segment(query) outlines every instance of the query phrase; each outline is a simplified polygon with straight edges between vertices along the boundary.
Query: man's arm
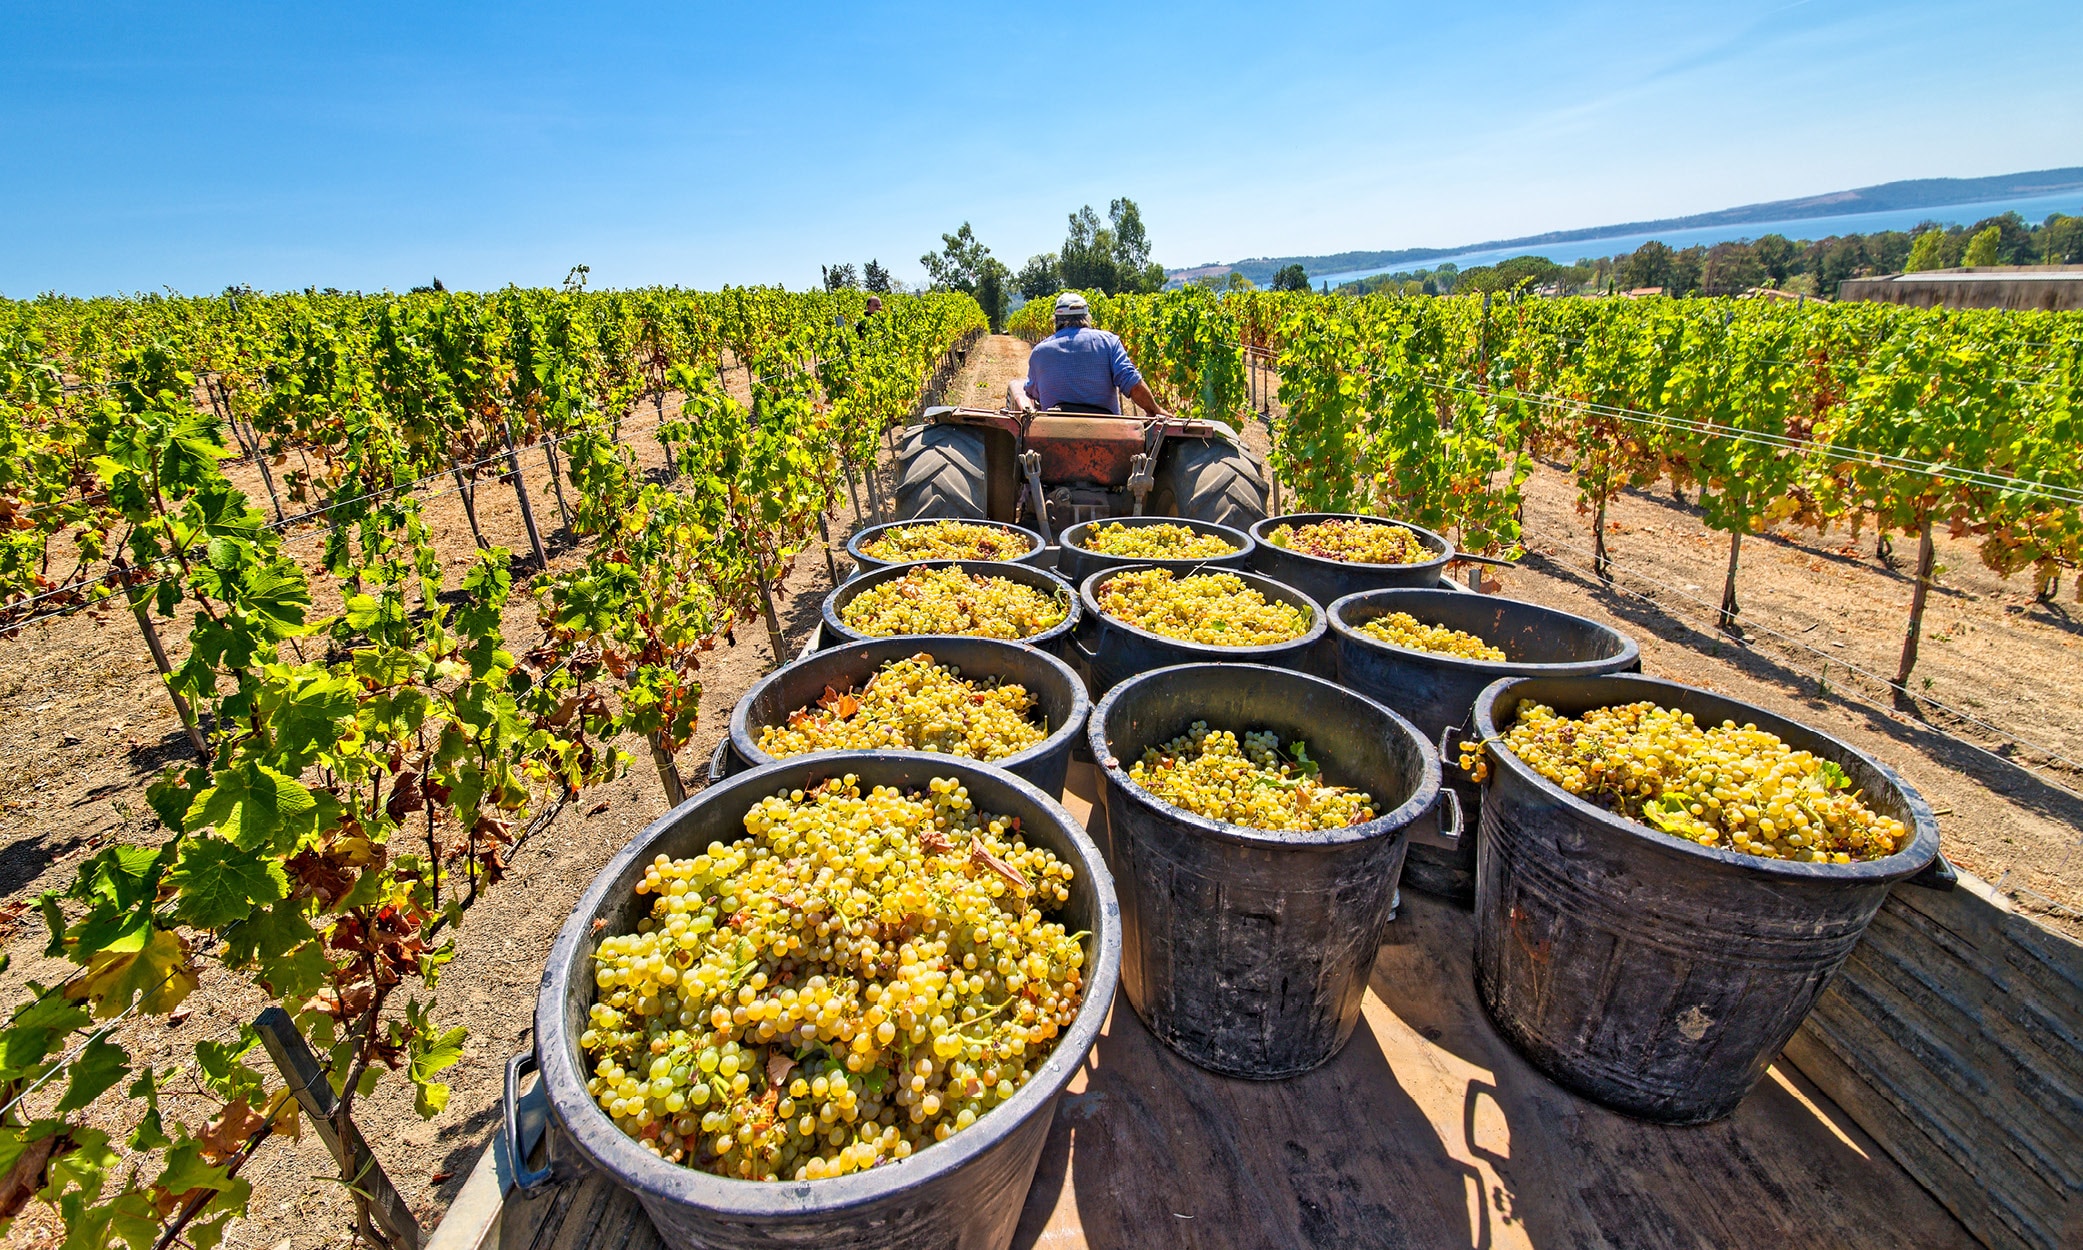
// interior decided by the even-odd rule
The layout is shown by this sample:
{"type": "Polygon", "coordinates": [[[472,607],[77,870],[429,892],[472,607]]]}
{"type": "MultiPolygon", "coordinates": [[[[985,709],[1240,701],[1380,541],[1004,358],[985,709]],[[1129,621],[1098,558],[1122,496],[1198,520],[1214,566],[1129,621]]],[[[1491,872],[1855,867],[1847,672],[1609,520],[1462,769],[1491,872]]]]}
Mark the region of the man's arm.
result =
{"type": "Polygon", "coordinates": [[[1157,415],[1160,410],[1145,381],[1128,356],[1117,336],[1113,336],[1111,369],[1116,389],[1125,394],[1142,409],[1146,415],[1157,415]]]}

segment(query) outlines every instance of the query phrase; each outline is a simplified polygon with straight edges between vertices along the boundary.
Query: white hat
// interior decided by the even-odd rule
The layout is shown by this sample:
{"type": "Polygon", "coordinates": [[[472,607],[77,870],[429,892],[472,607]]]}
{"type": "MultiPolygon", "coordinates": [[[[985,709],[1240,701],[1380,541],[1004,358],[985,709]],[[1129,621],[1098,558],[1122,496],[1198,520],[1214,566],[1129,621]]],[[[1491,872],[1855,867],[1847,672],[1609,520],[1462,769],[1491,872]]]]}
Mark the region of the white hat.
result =
{"type": "Polygon", "coordinates": [[[1054,305],[1054,315],[1058,317],[1088,315],[1090,310],[1084,295],[1074,291],[1066,291],[1058,295],[1054,305]]]}

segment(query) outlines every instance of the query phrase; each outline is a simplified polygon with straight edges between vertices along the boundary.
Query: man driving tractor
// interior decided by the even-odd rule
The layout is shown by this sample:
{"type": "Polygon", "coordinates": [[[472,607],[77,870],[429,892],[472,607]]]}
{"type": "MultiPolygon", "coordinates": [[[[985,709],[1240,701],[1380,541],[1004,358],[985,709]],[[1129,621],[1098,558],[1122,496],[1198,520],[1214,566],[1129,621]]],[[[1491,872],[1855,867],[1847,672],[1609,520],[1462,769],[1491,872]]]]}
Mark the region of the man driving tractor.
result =
{"type": "Polygon", "coordinates": [[[1008,407],[1016,411],[1054,408],[1065,411],[1119,414],[1118,394],[1126,394],[1147,414],[1157,414],[1158,405],[1116,334],[1091,327],[1089,304],[1081,294],[1065,291],[1054,303],[1055,332],[1035,345],[1030,355],[1028,376],[1008,383],[1008,407]]]}
{"type": "Polygon", "coordinates": [[[897,519],[942,518],[988,519],[1033,525],[1051,542],[1054,533],[1077,521],[1127,515],[1167,515],[1244,528],[1266,517],[1267,485],[1258,464],[1246,453],[1228,424],[1219,419],[1165,415],[1116,334],[1091,327],[1089,305],[1083,295],[1065,291],[1054,302],[1055,331],[1031,348],[1027,376],[1008,382],[1003,410],[939,406],[924,408],[905,431],[897,452],[897,519]],[[1121,415],[1122,393],[1142,408],[1142,416],[1121,415]]]}

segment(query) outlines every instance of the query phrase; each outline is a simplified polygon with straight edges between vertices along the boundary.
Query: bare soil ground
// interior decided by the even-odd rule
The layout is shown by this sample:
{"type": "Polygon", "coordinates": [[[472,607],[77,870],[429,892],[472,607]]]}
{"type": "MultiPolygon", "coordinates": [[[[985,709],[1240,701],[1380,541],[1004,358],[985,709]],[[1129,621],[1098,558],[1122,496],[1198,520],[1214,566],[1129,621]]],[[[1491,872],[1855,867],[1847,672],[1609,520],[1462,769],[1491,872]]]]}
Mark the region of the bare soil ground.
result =
{"type": "MultiPolygon", "coordinates": [[[[2051,926],[2083,938],[2071,908],[2083,909],[2082,778],[2004,739],[2005,733],[2083,759],[2083,697],[2062,680],[2077,671],[2079,624],[2072,608],[2033,602],[2028,584],[1989,576],[1966,544],[1939,540],[1944,575],[1929,618],[1921,675],[1933,679],[1929,694],[1999,728],[1921,719],[1890,709],[1884,691],[1850,682],[1845,662],[1891,674],[1909,594],[1908,578],[1830,540],[1803,535],[1747,540],[1741,589],[1752,642],[1737,645],[1712,629],[1726,541],[1665,495],[1627,494],[1611,506],[1608,541],[1624,575],[1612,588],[1589,576],[1589,533],[1567,476],[1544,468],[1527,483],[1528,559],[1503,577],[1502,593],[1575,611],[1627,630],[1642,646],[1645,671],[1741,697],[1844,738],[1896,767],[1939,808],[1946,852],[1959,865],[2013,890],[2051,926]]],[[[154,843],[161,835],[142,795],[153,774],[185,755],[185,740],[128,613],[80,613],[24,631],[0,650],[0,749],[11,765],[0,781],[0,938],[13,963],[0,979],[0,1000],[18,1002],[27,980],[56,981],[68,967],[45,957],[36,893],[65,885],[80,859],[113,842],[154,843]]],[[[470,1028],[464,1060],[447,1074],[455,1092],[442,1114],[422,1122],[403,1080],[386,1083],[356,1111],[387,1172],[431,1229],[495,1128],[504,1059],[526,1048],[537,983],[549,945],[580,892],[612,854],[667,808],[641,743],[626,743],[635,761],[627,777],[588,793],[513,855],[511,876],[469,913],[439,989],[438,1021],[470,1028]]],[[[314,1133],[264,1145],[244,1174],[255,1185],[251,1218],[234,1226],[226,1245],[291,1250],[346,1244],[351,1208],[314,1133]]],[[[229,1038],[265,1004],[257,991],[229,974],[212,973],[179,1021],[127,1025],[123,1041],[160,1069],[191,1067],[195,1041],[229,1038]]],[[[705,661],[701,730],[680,761],[691,790],[699,788],[736,699],[774,664],[756,623],[705,661]]],[[[948,401],[997,406],[1007,379],[1024,374],[1027,344],[1006,335],[981,339],[947,393],[948,401]]],[[[792,650],[808,636],[830,582],[817,544],[799,556],[779,607],[792,650]]],[[[436,484],[427,489],[427,519],[455,577],[473,545],[457,495],[436,484]]],[[[525,556],[528,546],[510,488],[487,481],[476,496],[487,538],[525,556]]],[[[554,569],[572,563],[540,451],[522,457],[554,569]]],[[[32,1203],[1,1247],[56,1245],[56,1215],[32,1203]]],[[[519,582],[506,619],[512,645],[527,647],[538,635],[525,583],[519,582]]],[[[645,465],[662,463],[646,401],[624,427],[645,465]]],[[[856,523],[842,491],[831,537],[839,549],[856,523]]],[[[307,532],[291,546],[310,568],[322,543],[307,532]]],[[[257,501],[267,498],[250,465],[233,471],[257,501]]],[[[1264,454],[1265,426],[1248,426],[1246,445],[1264,454]]],[[[171,645],[186,633],[184,624],[163,629],[171,645]]]]}

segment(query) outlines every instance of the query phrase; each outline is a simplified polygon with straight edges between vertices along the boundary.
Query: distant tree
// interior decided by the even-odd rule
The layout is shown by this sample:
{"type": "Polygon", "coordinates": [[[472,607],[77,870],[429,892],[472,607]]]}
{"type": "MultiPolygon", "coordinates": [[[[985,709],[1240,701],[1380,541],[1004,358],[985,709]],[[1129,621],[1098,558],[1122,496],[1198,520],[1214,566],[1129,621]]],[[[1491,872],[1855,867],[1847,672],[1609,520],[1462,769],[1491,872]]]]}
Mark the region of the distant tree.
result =
{"type": "Polygon", "coordinates": [[[1967,267],[1992,266],[2000,264],[2000,249],[2002,241],[2002,231],[2000,226],[1993,224],[1973,235],[1962,258],[1963,265],[1967,267]]]}
{"type": "Polygon", "coordinates": [[[863,288],[871,293],[889,293],[891,289],[891,280],[889,271],[873,259],[869,259],[863,266],[863,288]]]}
{"type": "Polygon", "coordinates": [[[1162,289],[1166,281],[1162,266],[1150,260],[1150,242],[1137,205],[1126,198],[1110,201],[1108,218],[1104,222],[1089,204],[1069,216],[1068,234],[1056,260],[1056,275],[1061,288],[1099,290],[1107,294],[1153,292],[1162,289]]]}
{"type": "Polygon", "coordinates": [[[1279,270],[1274,276],[1272,282],[1272,289],[1276,291],[1307,291],[1309,287],[1305,267],[1299,263],[1290,263],[1279,270]]]}
{"type": "Polygon", "coordinates": [[[1701,281],[1702,293],[1712,296],[1736,295],[1763,284],[1769,276],[1753,245],[1737,242],[1724,242],[1713,246],[1708,250],[1701,281]]]}
{"type": "Polygon", "coordinates": [[[1117,290],[1122,292],[1147,293],[1161,290],[1165,283],[1163,267],[1150,259],[1151,245],[1137,205],[1132,200],[1121,198],[1110,202],[1109,217],[1114,237],[1112,256],[1115,263],[1117,290]]]}
{"type": "Polygon", "coordinates": [[[1441,293],[1436,276],[1429,275],[1420,281],[1420,294],[1437,296],[1441,293]]]}
{"type": "Polygon", "coordinates": [[[2039,253],[2033,230],[2017,212],[2013,211],[1976,222],[1969,230],[1970,236],[1978,236],[1993,227],[1999,231],[1996,265],[2022,265],[2034,263],[2039,253]]]}
{"type": "Polygon", "coordinates": [[[989,319],[992,332],[1002,332],[1009,310],[1012,272],[1001,262],[987,255],[980,266],[975,297],[989,319]]]}
{"type": "Polygon", "coordinates": [[[1063,286],[1058,269],[1057,259],[1054,253],[1032,255],[1019,271],[1014,281],[1014,288],[1024,300],[1040,299],[1055,295],[1063,286]]]}
{"type": "Polygon", "coordinates": [[[920,258],[920,264],[926,269],[932,289],[958,291],[974,296],[977,292],[977,283],[982,275],[984,261],[990,257],[989,249],[976,238],[971,224],[965,221],[955,233],[942,235],[943,249],[938,253],[929,252],[920,258]]]}
{"type": "Polygon", "coordinates": [[[1628,290],[1652,287],[1668,287],[1671,279],[1673,251],[1660,241],[1649,240],[1619,262],[1616,277],[1622,289],[1628,290]]]}
{"type": "Polygon", "coordinates": [[[1436,267],[1432,272],[1431,276],[1442,294],[1452,294],[1457,289],[1460,271],[1458,266],[1453,262],[1445,262],[1436,267]]]}
{"type": "Polygon", "coordinates": [[[1552,280],[1560,267],[1547,257],[1529,254],[1511,258],[1499,263],[1494,270],[1497,290],[1510,290],[1523,286],[1536,286],[1552,280]]]}
{"type": "Polygon", "coordinates": [[[1752,253],[1767,277],[1774,282],[1782,282],[1793,272],[1792,267],[1799,255],[1799,249],[1783,235],[1772,233],[1761,237],[1752,244],[1752,253]]]}
{"type": "Polygon", "coordinates": [[[1100,290],[1110,294],[1118,292],[1118,276],[1113,255],[1115,241],[1110,227],[1102,224],[1096,212],[1088,205],[1069,215],[1067,236],[1059,252],[1058,271],[1062,287],[1083,290],[1100,290]]]}
{"type": "MultiPolygon", "coordinates": [[[[1231,270],[1223,281],[1222,290],[1231,291],[1243,292],[1257,289],[1256,284],[1241,272],[1231,270]]],[[[1306,281],[1301,289],[1307,290],[1306,281]]]]}
{"type": "Polygon", "coordinates": [[[1934,228],[1915,235],[1909,254],[1904,266],[1904,272],[1924,272],[1944,268],[1946,233],[1943,229],[1934,228]]]}
{"type": "Polygon", "coordinates": [[[2057,213],[2049,216],[2041,229],[2041,262],[2048,264],[2072,264],[2083,263],[2083,217],[2071,216],[2057,213]]]}
{"type": "Polygon", "coordinates": [[[841,263],[824,268],[824,286],[827,291],[835,291],[843,289],[858,289],[859,280],[854,266],[850,263],[841,263]]]}

